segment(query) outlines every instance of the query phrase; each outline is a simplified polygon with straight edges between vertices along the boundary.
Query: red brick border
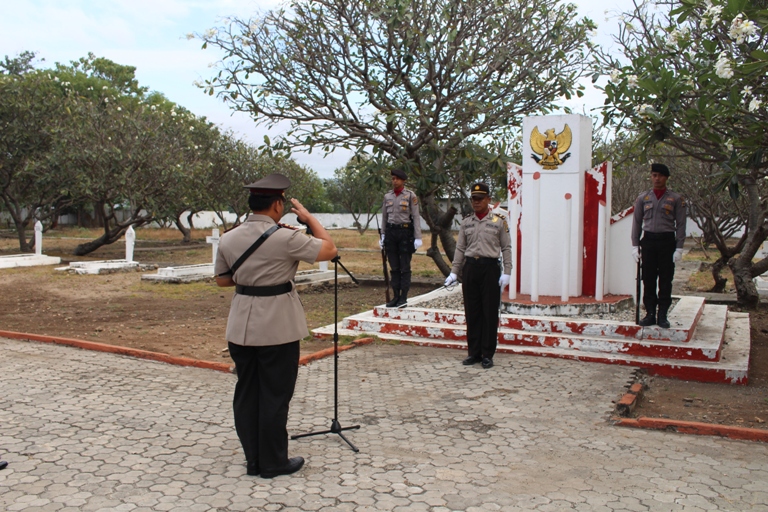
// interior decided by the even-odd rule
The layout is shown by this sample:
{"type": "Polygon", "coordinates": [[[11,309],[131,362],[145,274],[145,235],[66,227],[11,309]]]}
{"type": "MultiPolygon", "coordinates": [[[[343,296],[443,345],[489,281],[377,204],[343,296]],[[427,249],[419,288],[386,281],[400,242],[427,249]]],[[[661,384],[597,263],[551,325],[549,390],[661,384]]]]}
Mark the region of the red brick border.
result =
{"type": "MultiPolygon", "coordinates": [[[[203,368],[230,373],[235,369],[231,363],[211,362],[161,353],[77,339],[0,330],[0,337],[27,340],[71,346],[83,349],[124,355],[137,358],[157,361],[175,365],[203,368]]],[[[335,354],[332,347],[300,358],[299,364],[303,365],[335,354]]],[[[348,350],[359,345],[373,343],[373,338],[362,338],[353,341],[351,345],[338,346],[338,351],[348,350]]]]}
{"type": "Polygon", "coordinates": [[[719,436],[734,439],[764,442],[768,442],[768,430],[696,422],[657,418],[640,417],[638,418],[624,418],[614,417],[612,420],[616,426],[661,430],[687,434],[719,436]]]}

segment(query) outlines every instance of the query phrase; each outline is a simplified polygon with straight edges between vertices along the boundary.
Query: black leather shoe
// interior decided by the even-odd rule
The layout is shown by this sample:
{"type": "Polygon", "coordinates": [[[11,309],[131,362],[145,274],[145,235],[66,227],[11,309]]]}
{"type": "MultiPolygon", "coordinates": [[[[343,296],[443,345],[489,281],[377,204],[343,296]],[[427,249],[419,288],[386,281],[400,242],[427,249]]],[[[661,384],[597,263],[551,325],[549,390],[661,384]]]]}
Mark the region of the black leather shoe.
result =
{"type": "Polygon", "coordinates": [[[472,365],[476,363],[481,361],[481,357],[469,356],[462,361],[462,364],[467,366],[472,365]]]}
{"type": "Polygon", "coordinates": [[[407,300],[406,298],[401,296],[395,305],[395,307],[400,308],[407,306],[407,300]]]}
{"type": "Polygon", "coordinates": [[[260,472],[260,471],[257,464],[255,463],[249,463],[251,462],[247,463],[247,475],[252,476],[258,476],[260,472]]]}
{"type": "Polygon", "coordinates": [[[4,469],[8,466],[8,462],[6,461],[0,461],[0,470],[4,469]]]}
{"type": "Polygon", "coordinates": [[[655,315],[646,314],[646,316],[639,321],[638,324],[640,326],[649,326],[656,325],[656,319],[655,315]]]}
{"type": "Polygon", "coordinates": [[[393,299],[386,303],[386,307],[392,308],[390,307],[396,307],[400,297],[399,298],[399,293],[396,293],[393,298],[393,299]]]}
{"type": "Polygon", "coordinates": [[[482,366],[484,369],[488,369],[494,366],[493,360],[490,358],[483,358],[482,361],[482,366]]]}
{"type": "Polygon", "coordinates": [[[263,478],[272,478],[281,475],[288,475],[296,472],[300,470],[304,463],[304,459],[301,457],[294,457],[289,459],[288,464],[284,467],[279,469],[269,470],[262,470],[260,476],[263,478]]]}
{"type": "Polygon", "coordinates": [[[660,316],[657,323],[658,326],[664,328],[670,328],[670,324],[667,318],[666,317],[662,317],[660,316]]]}

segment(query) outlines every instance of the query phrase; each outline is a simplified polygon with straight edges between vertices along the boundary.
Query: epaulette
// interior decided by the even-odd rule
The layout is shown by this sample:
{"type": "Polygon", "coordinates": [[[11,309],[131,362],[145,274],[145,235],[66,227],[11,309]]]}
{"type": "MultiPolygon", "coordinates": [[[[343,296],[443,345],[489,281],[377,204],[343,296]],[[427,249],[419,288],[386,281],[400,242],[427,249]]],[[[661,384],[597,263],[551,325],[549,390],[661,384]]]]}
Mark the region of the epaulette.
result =
{"type": "Polygon", "coordinates": [[[222,234],[228,233],[229,232],[233,230],[242,225],[244,224],[242,223],[238,223],[225,230],[222,234]]]}
{"type": "Polygon", "coordinates": [[[282,228],[286,228],[292,230],[297,230],[300,229],[294,226],[282,223],[278,223],[276,224],[282,228]]]}

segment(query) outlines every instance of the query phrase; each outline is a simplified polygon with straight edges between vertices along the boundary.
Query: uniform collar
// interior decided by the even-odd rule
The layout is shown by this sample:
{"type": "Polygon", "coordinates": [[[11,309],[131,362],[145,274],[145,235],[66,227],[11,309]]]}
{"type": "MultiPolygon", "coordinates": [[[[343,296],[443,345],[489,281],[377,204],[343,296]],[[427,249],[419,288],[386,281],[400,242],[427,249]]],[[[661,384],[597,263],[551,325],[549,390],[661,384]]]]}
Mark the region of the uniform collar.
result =
{"type": "Polygon", "coordinates": [[[247,222],[255,222],[259,221],[268,222],[272,224],[276,224],[276,222],[270,217],[266,215],[251,213],[248,217],[246,221],[247,222]]]}

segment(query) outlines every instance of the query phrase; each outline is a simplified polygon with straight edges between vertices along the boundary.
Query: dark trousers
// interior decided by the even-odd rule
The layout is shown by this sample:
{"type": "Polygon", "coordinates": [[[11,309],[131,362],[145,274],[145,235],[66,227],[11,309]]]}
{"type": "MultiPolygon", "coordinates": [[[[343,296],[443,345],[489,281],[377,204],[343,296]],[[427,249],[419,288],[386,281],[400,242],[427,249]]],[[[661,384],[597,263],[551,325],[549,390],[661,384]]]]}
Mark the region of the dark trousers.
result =
{"type": "Polygon", "coordinates": [[[301,344],[297,341],[287,344],[261,347],[243,346],[229,343],[229,352],[235,364],[238,378],[235,390],[233,403],[235,427],[243,448],[247,462],[261,469],[277,469],[285,467],[288,463],[288,443],[287,422],[289,407],[295,388],[301,344]]]}
{"type": "Polygon", "coordinates": [[[493,358],[496,351],[501,290],[498,282],[501,274],[501,270],[498,262],[482,263],[475,263],[470,259],[466,259],[463,269],[462,285],[467,331],[468,355],[474,357],[493,358]]]}
{"type": "Polygon", "coordinates": [[[414,250],[413,243],[413,231],[410,229],[396,228],[388,228],[385,237],[385,250],[390,266],[390,275],[392,287],[396,294],[401,291],[405,293],[409,291],[411,283],[411,261],[414,250]]]}
{"type": "Polygon", "coordinates": [[[647,313],[655,315],[657,306],[661,315],[666,315],[671,304],[672,282],[675,268],[673,256],[676,249],[675,233],[651,233],[645,232],[640,243],[642,252],[642,279],[644,288],[643,295],[643,302],[647,313]],[[657,281],[658,283],[658,295],[657,292],[657,281]]]}

